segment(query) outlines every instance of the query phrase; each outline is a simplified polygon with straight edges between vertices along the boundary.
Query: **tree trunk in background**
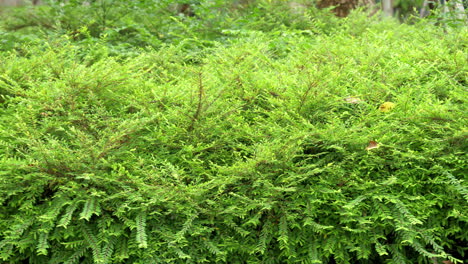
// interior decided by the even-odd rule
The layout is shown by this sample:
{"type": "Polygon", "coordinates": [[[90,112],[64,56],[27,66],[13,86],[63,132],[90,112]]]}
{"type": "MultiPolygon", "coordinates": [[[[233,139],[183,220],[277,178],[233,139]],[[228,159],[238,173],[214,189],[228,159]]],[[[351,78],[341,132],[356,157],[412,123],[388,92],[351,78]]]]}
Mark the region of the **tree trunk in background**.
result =
{"type": "MultiPolygon", "coordinates": [[[[29,1],[21,0],[0,0],[0,6],[19,6],[24,4],[26,4],[24,3],[29,1]]],[[[40,4],[40,0],[33,0],[28,2],[32,2],[35,5],[40,4]]]]}
{"type": "Polygon", "coordinates": [[[465,12],[465,8],[463,4],[462,0],[459,0],[454,2],[454,8],[457,18],[458,19],[467,21],[467,13],[465,12]]]}
{"type": "Polygon", "coordinates": [[[420,10],[419,14],[421,18],[425,17],[429,15],[429,2],[430,1],[426,0],[423,3],[423,5],[421,9],[420,10]]]}
{"type": "Polygon", "coordinates": [[[5,6],[17,6],[22,4],[22,1],[20,0],[0,0],[0,5],[5,6]]]}
{"type": "Polygon", "coordinates": [[[326,7],[336,6],[332,10],[337,16],[341,17],[345,17],[349,15],[350,11],[358,6],[359,2],[359,0],[321,0],[317,2],[317,7],[322,8],[328,8],[326,7]]]}
{"type": "Polygon", "coordinates": [[[445,1],[437,1],[436,5],[433,0],[425,0],[422,7],[420,11],[420,17],[425,17],[429,15],[431,11],[431,9],[435,9],[438,5],[441,6],[443,15],[444,14],[446,14],[450,12],[454,12],[453,13],[457,19],[466,21],[467,19],[467,15],[465,11],[465,7],[463,4],[463,0],[454,0],[449,2],[445,1]]]}
{"type": "Polygon", "coordinates": [[[382,9],[385,16],[389,16],[390,17],[394,15],[394,11],[393,0],[382,0],[382,9]]]}

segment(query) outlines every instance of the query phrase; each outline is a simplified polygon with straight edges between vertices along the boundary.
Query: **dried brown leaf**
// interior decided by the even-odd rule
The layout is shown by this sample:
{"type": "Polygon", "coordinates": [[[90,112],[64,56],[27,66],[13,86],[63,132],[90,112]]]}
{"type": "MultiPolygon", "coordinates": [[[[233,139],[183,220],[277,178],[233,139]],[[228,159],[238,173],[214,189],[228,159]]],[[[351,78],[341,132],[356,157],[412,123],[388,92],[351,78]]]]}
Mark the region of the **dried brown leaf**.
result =
{"type": "Polygon", "coordinates": [[[374,149],[379,147],[379,144],[375,141],[369,141],[369,143],[367,147],[364,149],[369,150],[374,149]]]}

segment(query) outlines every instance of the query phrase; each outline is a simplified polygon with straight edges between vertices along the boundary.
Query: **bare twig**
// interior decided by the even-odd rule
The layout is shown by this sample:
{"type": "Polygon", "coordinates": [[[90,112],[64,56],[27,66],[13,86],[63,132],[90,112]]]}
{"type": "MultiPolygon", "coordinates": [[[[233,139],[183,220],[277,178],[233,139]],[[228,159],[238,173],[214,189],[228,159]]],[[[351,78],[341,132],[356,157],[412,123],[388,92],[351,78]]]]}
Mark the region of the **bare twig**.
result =
{"type": "Polygon", "coordinates": [[[307,89],[301,97],[301,100],[300,105],[298,109],[298,112],[300,112],[307,99],[312,88],[317,86],[317,83],[315,82],[309,82],[309,85],[307,89]]]}
{"type": "Polygon", "coordinates": [[[204,84],[203,86],[202,72],[199,72],[198,75],[198,102],[196,110],[192,118],[192,121],[189,127],[188,126],[188,131],[192,131],[194,128],[195,124],[199,119],[203,109],[203,106],[205,93],[204,84]]]}

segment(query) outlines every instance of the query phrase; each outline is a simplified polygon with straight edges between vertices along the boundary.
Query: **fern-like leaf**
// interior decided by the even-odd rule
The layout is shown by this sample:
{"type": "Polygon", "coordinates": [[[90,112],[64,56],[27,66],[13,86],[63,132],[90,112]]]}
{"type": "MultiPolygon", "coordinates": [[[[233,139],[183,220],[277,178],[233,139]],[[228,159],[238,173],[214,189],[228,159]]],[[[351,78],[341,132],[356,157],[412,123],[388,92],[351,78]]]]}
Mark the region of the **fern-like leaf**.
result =
{"type": "Polygon", "coordinates": [[[211,242],[207,240],[203,240],[203,243],[204,245],[208,250],[211,254],[216,255],[223,255],[224,253],[217,247],[211,242]]]}
{"type": "Polygon", "coordinates": [[[97,237],[93,234],[92,230],[86,225],[82,223],[81,225],[81,229],[84,237],[87,242],[92,250],[93,254],[94,261],[98,263],[102,262],[101,251],[100,247],[99,246],[97,237]]]}
{"type": "Polygon", "coordinates": [[[34,219],[32,218],[28,218],[24,220],[19,220],[22,222],[21,223],[14,225],[13,225],[7,233],[8,235],[6,236],[10,239],[16,239],[20,238],[25,231],[34,224],[34,219]]]}
{"type": "Polygon", "coordinates": [[[272,227],[271,220],[267,220],[267,221],[264,225],[260,234],[260,237],[258,243],[257,242],[256,252],[258,252],[262,254],[266,252],[267,246],[268,245],[271,238],[271,231],[272,227]]]}
{"type": "Polygon", "coordinates": [[[139,248],[147,248],[147,244],[146,227],[146,213],[144,212],[140,212],[136,217],[136,221],[135,219],[137,230],[136,239],[139,248]]]}
{"type": "Polygon", "coordinates": [[[402,215],[406,217],[407,221],[413,225],[420,225],[423,223],[412,214],[411,213],[401,201],[397,199],[392,199],[395,204],[395,206],[402,215]]]}
{"type": "Polygon", "coordinates": [[[280,220],[279,225],[279,236],[277,240],[279,241],[280,248],[284,250],[287,250],[289,245],[289,231],[286,216],[283,215],[280,220]]]}
{"type": "Polygon", "coordinates": [[[310,241],[308,249],[308,253],[309,259],[311,264],[318,264],[322,263],[322,262],[319,257],[318,250],[318,246],[316,241],[310,241]]]}
{"type": "Polygon", "coordinates": [[[78,248],[65,262],[62,263],[67,264],[73,264],[78,263],[79,259],[84,255],[87,249],[84,245],[83,247],[78,248]]]}
{"type": "Polygon", "coordinates": [[[184,237],[187,232],[191,229],[193,221],[199,216],[196,214],[194,214],[188,218],[183,225],[182,229],[178,232],[177,233],[175,237],[176,237],[176,241],[172,241],[174,242],[177,242],[183,240],[184,237]]]}
{"type": "Polygon", "coordinates": [[[407,264],[405,255],[400,251],[396,245],[390,245],[389,249],[392,254],[392,257],[393,263],[398,264],[407,264]]]}
{"type": "Polygon", "coordinates": [[[116,240],[116,238],[115,237],[111,237],[108,242],[108,243],[105,244],[101,251],[102,255],[102,259],[103,263],[111,263],[111,258],[114,251],[114,247],[116,240]]]}
{"type": "Polygon", "coordinates": [[[353,209],[355,207],[359,204],[364,200],[367,199],[366,195],[361,195],[359,196],[347,204],[343,206],[345,208],[349,210],[353,209]]]}
{"type": "Polygon", "coordinates": [[[236,231],[236,233],[243,237],[245,237],[250,234],[250,232],[240,227],[230,219],[226,219],[225,222],[226,225],[235,231],[236,231]]]}
{"type": "Polygon", "coordinates": [[[117,242],[115,256],[117,259],[122,260],[126,259],[129,257],[128,248],[128,243],[127,239],[123,238],[120,238],[117,242]]]}
{"type": "Polygon", "coordinates": [[[466,201],[468,202],[468,189],[461,184],[462,181],[458,179],[450,173],[448,172],[446,172],[444,173],[448,180],[450,184],[454,186],[454,187],[461,195],[465,200],[466,201]]]}
{"type": "Polygon", "coordinates": [[[376,242],[375,245],[376,252],[381,256],[388,255],[388,253],[385,245],[380,244],[382,243],[376,242]]]}
{"type": "Polygon", "coordinates": [[[311,218],[310,217],[306,217],[303,224],[304,228],[306,226],[310,226],[314,232],[319,233],[321,233],[326,230],[330,230],[334,228],[334,226],[330,226],[322,225],[316,222],[311,218]]]}
{"type": "Polygon", "coordinates": [[[60,212],[63,207],[69,203],[70,202],[61,197],[59,197],[54,199],[52,203],[49,207],[46,214],[43,215],[39,217],[39,221],[45,222],[54,223],[60,212]]]}
{"type": "Polygon", "coordinates": [[[7,259],[12,255],[13,251],[13,245],[12,241],[13,240],[7,239],[0,241],[0,259],[6,260],[7,259]]]}
{"type": "Polygon", "coordinates": [[[77,208],[78,206],[79,205],[75,203],[68,206],[65,212],[65,213],[59,221],[58,226],[66,228],[69,224],[72,218],[74,212],[77,208]]]}
{"type": "Polygon", "coordinates": [[[50,247],[48,243],[48,233],[40,233],[37,244],[37,251],[38,255],[47,255],[48,251],[47,249],[50,247]]]}
{"type": "Polygon", "coordinates": [[[191,259],[191,256],[182,251],[180,248],[176,248],[174,249],[176,253],[180,259],[191,259]]]}
{"type": "Polygon", "coordinates": [[[90,198],[92,199],[87,200],[80,215],[80,219],[84,219],[88,221],[90,221],[89,220],[93,214],[99,215],[101,211],[100,207],[96,199],[94,198],[90,198]]]}

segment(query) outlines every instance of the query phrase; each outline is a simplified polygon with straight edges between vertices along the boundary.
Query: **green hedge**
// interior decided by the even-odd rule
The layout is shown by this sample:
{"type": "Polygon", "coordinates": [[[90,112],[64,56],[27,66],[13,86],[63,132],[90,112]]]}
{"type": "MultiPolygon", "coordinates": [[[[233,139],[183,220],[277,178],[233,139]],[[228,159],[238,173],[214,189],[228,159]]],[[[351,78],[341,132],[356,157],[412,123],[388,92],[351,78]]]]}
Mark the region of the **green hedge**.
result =
{"type": "Polygon", "coordinates": [[[10,263],[215,263],[432,263],[434,259],[461,262],[466,256],[467,232],[466,140],[467,30],[461,29],[445,34],[441,29],[422,23],[412,26],[370,20],[358,15],[347,20],[332,34],[314,34],[306,30],[287,30],[270,33],[244,30],[224,32],[237,36],[223,45],[215,43],[196,55],[187,54],[185,45],[170,45],[129,58],[109,57],[109,46],[100,43],[80,46],[64,39],[0,54],[0,260],[10,263]],[[396,106],[386,113],[379,108],[386,101],[396,106]],[[379,147],[365,149],[374,140],[379,147]]]}

